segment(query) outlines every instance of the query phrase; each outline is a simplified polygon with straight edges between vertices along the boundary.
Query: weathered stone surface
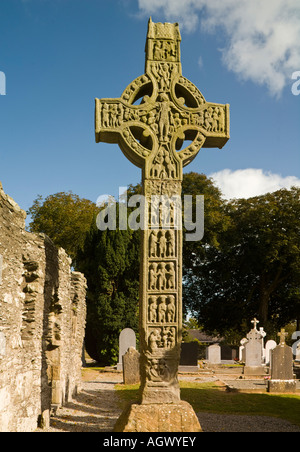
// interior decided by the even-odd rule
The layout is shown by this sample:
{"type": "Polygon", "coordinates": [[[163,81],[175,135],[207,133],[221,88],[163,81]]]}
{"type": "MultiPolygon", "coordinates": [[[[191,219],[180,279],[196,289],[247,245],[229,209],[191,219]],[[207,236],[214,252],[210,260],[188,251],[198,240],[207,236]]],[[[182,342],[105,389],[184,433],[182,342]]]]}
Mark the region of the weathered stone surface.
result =
{"type": "Polygon", "coordinates": [[[173,432],[201,432],[202,430],[197,417],[192,407],[186,402],[181,402],[173,404],[141,404],[131,404],[122,414],[115,425],[114,432],[156,432],[160,433],[173,432]]]}
{"type": "Polygon", "coordinates": [[[296,385],[296,381],[294,380],[271,380],[269,381],[268,382],[268,392],[271,393],[296,393],[297,388],[296,385]]]}
{"type": "Polygon", "coordinates": [[[2,258],[2,276],[0,283],[0,432],[14,432],[31,431],[36,429],[38,422],[46,427],[49,422],[49,413],[53,404],[61,405],[81,387],[81,355],[85,324],[86,309],[85,302],[86,282],[83,275],[71,272],[69,259],[64,250],[56,248],[50,239],[42,234],[32,234],[25,231],[25,214],[13,200],[0,187],[0,254],[2,258]]]}
{"type": "Polygon", "coordinates": [[[293,367],[293,352],[292,348],[285,343],[285,339],[287,334],[283,328],[278,335],[280,338],[280,343],[277,347],[272,350],[271,355],[271,379],[268,383],[268,392],[296,392],[296,380],[294,380],[293,367]]]}
{"type": "Polygon", "coordinates": [[[140,355],[138,351],[134,348],[130,347],[123,357],[123,376],[124,384],[129,385],[139,384],[140,382],[140,355]]]}

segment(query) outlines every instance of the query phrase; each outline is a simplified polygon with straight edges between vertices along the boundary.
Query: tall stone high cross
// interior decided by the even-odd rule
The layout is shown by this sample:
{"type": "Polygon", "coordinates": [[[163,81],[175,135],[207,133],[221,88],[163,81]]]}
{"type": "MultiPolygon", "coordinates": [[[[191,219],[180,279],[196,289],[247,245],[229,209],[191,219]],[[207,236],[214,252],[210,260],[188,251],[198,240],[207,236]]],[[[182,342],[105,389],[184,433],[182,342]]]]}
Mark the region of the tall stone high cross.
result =
{"type": "MultiPolygon", "coordinates": [[[[229,139],[229,106],[207,102],[199,90],[187,79],[182,75],[180,48],[181,37],[178,24],[153,23],[150,18],[146,46],[146,61],[145,74],[135,79],[125,90],[119,99],[96,99],[95,120],[96,142],[117,143],[127,158],[142,170],[143,192],[149,207],[154,197],[164,195],[171,197],[181,196],[181,188],[183,176],[183,167],[189,164],[196,156],[202,147],[223,147],[229,139]],[[189,142],[184,148],[185,141],[189,142]]],[[[162,224],[162,219],[159,212],[153,227],[153,214],[147,216],[148,225],[142,233],[141,267],[140,278],[140,325],[142,404],[161,403],[175,403],[180,401],[180,392],[177,377],[182,335],[182,231],[174,225],[174,215],[170,215],[169,227],[162,224]]]]}

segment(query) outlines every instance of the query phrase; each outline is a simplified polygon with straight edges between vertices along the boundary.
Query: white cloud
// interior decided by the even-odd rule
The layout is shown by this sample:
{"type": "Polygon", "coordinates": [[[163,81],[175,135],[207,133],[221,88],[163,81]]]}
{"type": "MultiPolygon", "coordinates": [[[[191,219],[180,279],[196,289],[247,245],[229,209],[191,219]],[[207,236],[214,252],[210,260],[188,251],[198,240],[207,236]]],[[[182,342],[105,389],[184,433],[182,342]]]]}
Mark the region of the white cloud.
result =
{"type": "Polygon", "coordinates": [[[202,69],[204,65],[203,60],[204,59],[200,56],[198,59],[198,65],[200,69],[202,69]]]}
{"type": "Polygon", "coordinates": [[[167,20],[180,22],[181,28],[193,33],[200,25],[203,31],[214,33],[222,28],[225,32],[228,39],[222,51],[223,62],[229,70],[234,71],[242,80],[249,80],[260,85],[265,85],[273,96],[279,96],[286,85],[291,82],[291,77],[293,72],[300,69],[300,0],[179,0],[138,0],[139,8],[144,15],[159,14],[167,20]]]}
{"type": "Polygon", "coordinates": [[[297,186],[300,187],[300,179],[294,176],[283,177],[278,174],[274,174],[270,172],[265,172],[261,169],[253,169],[248,169],[232,171],[229,168],[209,175],[220,189],[225,199],[242,198],[248,198],[261,195],[279,190],[283,188],[289,189],[293,186],[297,186]]]}

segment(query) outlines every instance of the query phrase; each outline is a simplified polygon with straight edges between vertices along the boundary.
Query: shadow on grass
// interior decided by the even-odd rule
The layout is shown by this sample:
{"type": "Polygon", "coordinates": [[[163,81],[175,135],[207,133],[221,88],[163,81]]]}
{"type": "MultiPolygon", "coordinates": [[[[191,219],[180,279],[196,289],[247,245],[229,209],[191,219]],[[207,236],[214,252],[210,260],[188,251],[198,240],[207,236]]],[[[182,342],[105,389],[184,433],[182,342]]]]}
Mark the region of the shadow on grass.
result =
{"type": "MultiPolygon", "coordinates": [[[[181,399],[191,404],[196,412],[202,412],[222,414],[254,415],[261,416],[267,416],[279,418],[286,420],[296,425],[300,426],[300,396],[292,395],[257,394],[235,393],[228,393],[213,383],[209,383],[201,384],[185,382],[180,382],[181,390],[181,399]]],[[[132,386],[117,385],[118,394],[122,402],[122,406],[139,399],[139,389],[138,385],[132,386]]]]}

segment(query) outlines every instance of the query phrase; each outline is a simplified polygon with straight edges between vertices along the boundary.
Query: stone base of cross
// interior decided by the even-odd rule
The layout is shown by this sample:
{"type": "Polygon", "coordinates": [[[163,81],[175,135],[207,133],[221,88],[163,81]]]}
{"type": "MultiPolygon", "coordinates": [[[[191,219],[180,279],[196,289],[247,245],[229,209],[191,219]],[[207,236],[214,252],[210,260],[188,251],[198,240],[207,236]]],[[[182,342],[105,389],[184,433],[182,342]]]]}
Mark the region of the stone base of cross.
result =
{"type": "Polygon", "coordinates": [[[146,200],[145,227],[142,232],[140,279],[140,338],[141,404],[123,415],[131,418],[126,428],[124,422],[117,424],[127,431],[160,431],[200,431],[200,426],[192,409],[181,403],[178,379],[178,370],[182,338],[182,230],[175,220],[176,207],[171,200],[167,225],[165,221],[162,198],[180,199],[183,170],[196,156],[202,147],[223,147],[229,139],[229,106],[207,102],[199,90],[182,75],[180,52],[181,37],[178,24],[153,23],[150,18],[146,46],[146,64],[145,73],[130,84],[119,99],[96,99],[95,120],[96,142],[117,143],[127,158],[142,170],[143,194],[146,200]],[[183,420],[188,418],[190,423],[180,427],[184,430],[171,430],[179,418],[183,420]],[[147,412],[149,424],[144,422],[147,412]],[[164,410],[166,403],[169,411],[164,410]],[[190,430],[192,424],[195,430],[190,430]]]}

